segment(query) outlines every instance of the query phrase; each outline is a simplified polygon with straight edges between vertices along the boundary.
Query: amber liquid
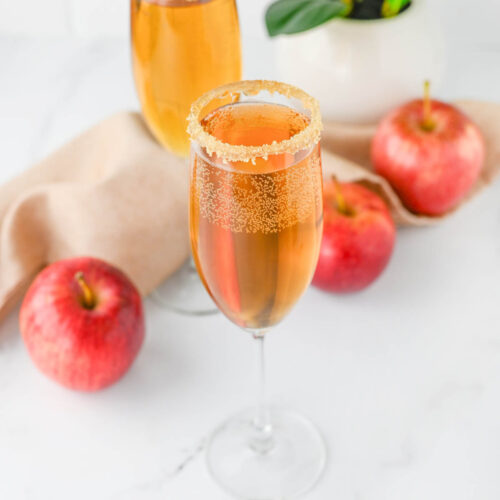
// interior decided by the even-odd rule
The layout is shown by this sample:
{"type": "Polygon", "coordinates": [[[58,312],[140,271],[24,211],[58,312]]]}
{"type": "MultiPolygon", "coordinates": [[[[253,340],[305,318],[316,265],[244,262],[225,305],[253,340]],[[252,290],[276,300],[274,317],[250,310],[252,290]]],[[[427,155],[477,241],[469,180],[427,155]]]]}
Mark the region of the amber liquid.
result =
{"type": "Polygon", "coordinates": [[[181,156],[187,156],[189,151],[189,140],[186,130],[186,119],[193,101],[210,89],[241,78],[241,55],[239,29],[235,0],[131,0],[131,33],[133,66],[136,85],[145,118],[156,139],[169,150],[181,156]]]}
{"type": "MultiPolygon", "coordinates": [[[[286,153],[258,159],[253,163],[224,164],[193,146],[190,197],[190,227],[193,255],[203,282],[221,311],[235,323],[245,328],[257,330],[269,327],[279,322],[296,302],[309,284],[317,262],[322,231],[322,183],[319,144],[295,155],[286,153]]],[[[245,145],[259,145],[287,139],[306,127],[309,121],[307,117],[287,107],[273,104],[239,103],[220,108],[207,116],[202,123],[208,132],[227,143],[245,145]]]]}

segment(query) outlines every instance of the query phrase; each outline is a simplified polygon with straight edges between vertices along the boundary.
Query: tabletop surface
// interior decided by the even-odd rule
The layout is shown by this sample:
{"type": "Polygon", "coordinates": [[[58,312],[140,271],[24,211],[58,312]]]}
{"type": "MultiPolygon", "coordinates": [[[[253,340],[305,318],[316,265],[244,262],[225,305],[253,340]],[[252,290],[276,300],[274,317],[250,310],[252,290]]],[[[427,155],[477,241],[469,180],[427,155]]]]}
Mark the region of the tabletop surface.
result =
{"type": "MultiPolygon", "coordinates": [[[[390,267],[374,285],[362,293],[338,297],[310,289],[288,317],[268,338],[269,392],[273,404],[298,409],[316,422],[328,443],[329,459],[325,475],[308,499],[377,500],[497,500],[500,496],[500,300],[500,180],[439,226],[421,229],[401,229],[390,267]]],[[[255,376],[252,340],[220,315],[200,319],[181,316],[163,310],[147,300],[147,338],[138,359],[124,379],[109,389],[92,395],[65,391],[35,371],[19,336],[16,311],[0,327],[0,499],[73,500],[157,500],[227,500],[206,472],[202,450],[204,441],[217,423],[253,402],[255,376]]],[[[138,107],[131,76],[128,44],[124,41],[31,40],[0,38],[0,131],[2,150],[0,181],[8,179],[101,118],[119,110],[138,107]]],[[[444,98],[470,97],[496,101],[500,96],[500,46],[462,46],[449,52],[446,78],[440,95],[444,98]]],[[[247,44],[246,77],[273,77],[272,51],[262,40],[247,44]]]]}

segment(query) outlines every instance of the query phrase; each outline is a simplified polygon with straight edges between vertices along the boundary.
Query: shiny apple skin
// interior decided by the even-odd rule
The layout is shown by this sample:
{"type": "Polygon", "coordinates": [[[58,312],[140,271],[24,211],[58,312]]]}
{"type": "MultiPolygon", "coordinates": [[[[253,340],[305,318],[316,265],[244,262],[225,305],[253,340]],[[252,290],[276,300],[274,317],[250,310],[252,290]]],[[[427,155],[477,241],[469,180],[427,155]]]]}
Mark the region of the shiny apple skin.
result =
{"type": "Polygon", "coordinates": [[[30,355],[36,366],[49,377],[68,388],[84,391],[96,391],[117,381],[129,368],[139,351],[145,335],[144,317],[141,298],[133,283],[119,270],[103,261],[88,256],[59,261],[47,267],[38,275],[25,296],[20,313],[20,327],[23,339],[30,355]],[[75,279],[75,273],[83,272],[84,279],[96,297],[97,303],[93,309],[87,309],[82,305],[83,297],[82,289],[75,279]]]}
{"type": "Polygon", "coordinates": [[[343,293],[360,291],[370,285],[382,272],[386,267],[392,254],[395,243],[395,227],[391,214],[384,201],[375,193],[356,183],[340,183],[340,189],[351,214],[346,215],[338,211],[335,195],[335,187],[332,182],[325,182],[323,195],[324,205],[324,228],[318,264],[313,279],[313,285],[330,292],[343,293]]]}
{"type": "Polygon", "coordinates": [[[381,121],[374,137],[371,150],[372,162],[376,172],[387,179],[396,191],[407,208],[416,213],[432,216],[439,216],[453,209],[470,190],[478,178],[484,161],[485,153],[484,140],[478,127],[458,109],[448,104],[435,100],[431,101],[432,118],[436,127],[430,131],[424,130],[421,125],[423,120],[423,100],[414,100],[392,112],[381,121]]]}

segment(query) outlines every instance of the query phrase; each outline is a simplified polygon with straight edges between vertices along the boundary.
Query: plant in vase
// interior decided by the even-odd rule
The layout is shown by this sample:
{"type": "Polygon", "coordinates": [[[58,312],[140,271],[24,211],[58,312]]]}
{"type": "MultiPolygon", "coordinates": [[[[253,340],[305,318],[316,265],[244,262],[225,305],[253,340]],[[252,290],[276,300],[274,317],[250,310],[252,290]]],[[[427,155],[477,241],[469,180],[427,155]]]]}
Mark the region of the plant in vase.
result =
{"type": "Polygon", "coordinates": [[[282,34],[292,34],[306,31],[322,24],[336,17],[347,17],[355,19],[375,19],[385,17],[393,17],[406,9],[411,4],[410,0],[278,0],[270,5],[266,13],[266,24],[268,31],[271,36],[282,34]]]}
{"type": "Polygon", "coordinates": [[[433,12],[428,11],[426,0],[277,0],[268,7],[265,18],[269,36],[276,37],[276,62],[280,79],[304,88],[319,99],[324,118],[348,123],[369,123],[377,121],[391,109],[409,100],[419,93],[420,85],[423,80],[430,79],[438,86],[443,69],[443,45],[439,25],[433,12]]]}

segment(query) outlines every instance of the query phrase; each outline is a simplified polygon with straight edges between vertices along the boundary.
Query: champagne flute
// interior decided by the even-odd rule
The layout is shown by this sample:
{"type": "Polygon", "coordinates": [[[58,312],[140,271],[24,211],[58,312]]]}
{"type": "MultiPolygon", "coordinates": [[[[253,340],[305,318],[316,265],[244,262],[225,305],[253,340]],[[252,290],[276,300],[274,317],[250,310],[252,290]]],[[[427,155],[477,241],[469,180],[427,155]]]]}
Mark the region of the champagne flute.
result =
{"type": "MultiPolygon", "coordinates": [[[[189,153],[189,139],[186,129],[186,120],[192,102],[209,89],[241,78],[241,50],[236,0],[130,0],[132,61],[136,87],[145,120],[156,139],[168,150],[179,156],[187,157],[189,153]]],[[[160,303],[173,310],[190,314],[200,314],[214,312],[214,305],[202,286],[190,258],[179,271],[156,290],[154,296],[160,303]]]]}
{"type": "Polygon", "coordinates": [[[309,285],[317,262],[322,234],[322,183],[319,139],[322,125],[317,101],[296,87],[273,81],[243,81],[226,85],[208,92],[194,103],[191,109],[188,128],[191,138],[190,209],[190,231],[193,256],[203,283],[220,310],[234,323],[251,334],[258,349],[260,372],[260,396],[256,410],[244,412],[230,419],[215,431],[208,446],[207,457],[210,472],[221,486],[236,497],[254,500],[292,498],[305,492],[315,484],[324,468],[326,453],[322,438],[314,426],[305,418],[295,413],[269,408],[265,400],[264,340],[270,329],[281,321],[309,285]]]}

